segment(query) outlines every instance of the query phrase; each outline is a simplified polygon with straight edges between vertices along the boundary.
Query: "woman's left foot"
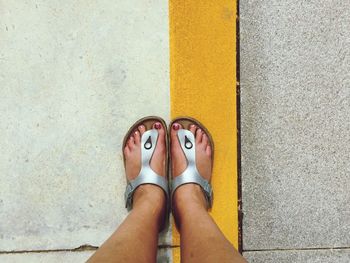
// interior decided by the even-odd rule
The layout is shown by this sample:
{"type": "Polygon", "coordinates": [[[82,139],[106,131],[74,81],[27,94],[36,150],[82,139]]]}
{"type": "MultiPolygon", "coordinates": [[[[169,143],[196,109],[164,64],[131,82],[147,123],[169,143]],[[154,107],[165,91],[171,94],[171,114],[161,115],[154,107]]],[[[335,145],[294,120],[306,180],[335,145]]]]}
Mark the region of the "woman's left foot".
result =
{"type": "MultiPolygon", "coordinates": [[[[196,166],[200,175],[206,180],[210,181],[212,173],[212,149],[209,140],[209,135],[199,127],[197,125],[193,124],[188,127],[183,127],[180,123],[176,122],[172,124],[170,135],[171,144],[170,148],[172,164],[172,175],[174,179],[185,171],[188,165],[188,163],[178,139],[178,131],[181,129],[185,129],[191,132],[195,138],[195,146],[196,166]]],[[[185,213],[190,214],[195,209],[199,208],[206,211],[207,209],[207,202],[201,188],[198,184],[188,183],[177,188],[173,195],[172,200],[173,210],[176,223],[180,226],[181,222],[180,221],[181,214],[185,213]]]]}

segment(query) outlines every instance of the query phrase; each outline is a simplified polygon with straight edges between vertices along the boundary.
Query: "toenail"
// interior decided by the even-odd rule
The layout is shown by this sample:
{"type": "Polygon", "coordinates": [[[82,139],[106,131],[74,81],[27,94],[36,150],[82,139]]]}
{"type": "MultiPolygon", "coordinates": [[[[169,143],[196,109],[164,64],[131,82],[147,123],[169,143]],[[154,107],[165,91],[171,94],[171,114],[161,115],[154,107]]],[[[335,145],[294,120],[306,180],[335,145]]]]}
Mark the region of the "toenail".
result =
{"type": "Polygon", "coordinates": [[[142,129],[143,129],[143,126],[141,125],[137,128],[142,129]]]}
{"type": "Polygon", "coordinates": [[[136,135],[139,133],[136,131],[133,133],[136,135]]]}
{"type": "Polygon", "coordinates": [[[191,123],[190,128],[194,128],[195,126],[196,125],[192,124],[191,123]]]}
{"type": "Polygon", "coordinates": [[[203,131],[200,129],[196,130],[201,133],[203,131]]]}
{"type": "Polygon", "coordinates": [[[155,123],[155,127],[156,129],[160,129],[161,128],[161,124],[159,123],[155,123]]]}
{"type": "Polygon", "coordinates": [[[175,123],[173,125],[173,129],[175,130],[179,130],[180,126],[179,124],[175,123]]]}

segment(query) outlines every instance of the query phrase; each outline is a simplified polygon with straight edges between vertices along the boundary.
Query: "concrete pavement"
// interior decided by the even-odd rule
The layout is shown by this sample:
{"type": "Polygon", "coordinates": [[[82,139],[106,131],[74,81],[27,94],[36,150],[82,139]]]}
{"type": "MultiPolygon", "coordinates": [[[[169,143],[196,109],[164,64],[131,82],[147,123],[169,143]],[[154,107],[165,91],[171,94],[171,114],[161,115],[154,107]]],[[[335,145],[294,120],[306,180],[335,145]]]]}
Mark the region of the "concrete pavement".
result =
{"type": "Polygon", "coordinates": [[[240,3],[241,49],[242,162],[243,228],[243,248],[251,262],[349,262],[350,233],[350,181],[349,177],[350,139],[349,133],[350,125],[350,1],[265,1],[247,0],[240,3]]]}
{"type": "MultiPolygon", "coordinates": [[[[107,238],[127,214],[123,201],[125,183],[121,150],[122,137],[132,123],[142,116],[156,114],[169,120],[168,2],[154,0],[150,1],[101,1],[97,2],[75,1],[5,1],[0,4],[0,107],[1,114],[0,127],[1,134],[0,175],[0,252],[73,249],[83,245],[98,246],[107,238]]],[[[63,252],[30,255],[28,260],[36,255],[50,262],[60,261],[63,252]]],[[[0,261],[10,262],[14,258],[23,258],[24,254],[16,255],[0,254],[0,261]]],[[[89,253],[74,254],[67,251],[67,258],[75,259],[87,257],[89,253]]],[[[170,240],[163,236],[160,244],[166,244],[170,240]]]]}

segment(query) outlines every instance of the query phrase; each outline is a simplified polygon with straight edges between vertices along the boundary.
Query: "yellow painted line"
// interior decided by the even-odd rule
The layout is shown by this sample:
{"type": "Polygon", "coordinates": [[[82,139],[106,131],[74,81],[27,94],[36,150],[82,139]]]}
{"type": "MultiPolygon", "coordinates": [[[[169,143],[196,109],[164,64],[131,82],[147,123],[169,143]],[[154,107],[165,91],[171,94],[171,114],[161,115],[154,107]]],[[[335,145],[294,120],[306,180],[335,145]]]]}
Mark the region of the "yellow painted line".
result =
{"type": "MultiPolygon", "coordinates": [[[[211,214],[224,234],[237,249],[238,245],[238,211],[237,170],[237,140],[236,117],[236,9],[236,0],[219,0],[211,1],[189,0],[170,0],[169,6],[170,24],[170,72],[171,94],[171,117],[184,116],[191,116],[201,121],[209,130],[214,138],[215,146],[215,157],[212,183],[214,191],[214,203],[211,214]]],[[[173,231],[173,245],[179,245],[179,235],[177,231],[173,231]]],[[[179,262],[179,249],[173,249],[173,256],[174,262],[179,262]]]]}
{"type": "Polygon", "coordinates": [[[172,252],[173,256],[172,258],[174,263],[178,263],[181,262],[180,251],[180,247],[174,247],[176,248],[172,248],[172,252]]]}

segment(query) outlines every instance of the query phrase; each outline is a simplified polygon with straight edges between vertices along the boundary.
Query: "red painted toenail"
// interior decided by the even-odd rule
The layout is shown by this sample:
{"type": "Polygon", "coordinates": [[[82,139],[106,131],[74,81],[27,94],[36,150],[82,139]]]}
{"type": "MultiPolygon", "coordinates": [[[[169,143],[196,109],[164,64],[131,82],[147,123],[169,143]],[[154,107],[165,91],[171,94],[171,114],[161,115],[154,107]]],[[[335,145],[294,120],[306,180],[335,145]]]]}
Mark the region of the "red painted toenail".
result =
{"type": "Polygon", "coordinates": [[[160,129],[161,128],[161,124],[159,123],[155,123],[155,127],[156,129],[160,129]]]}
{"type": "Polygon", "coordinates": [[[179,130],[180,126],[179,124],[175,123],[173,125],[173,129],[175,130],[179,130]]]}

